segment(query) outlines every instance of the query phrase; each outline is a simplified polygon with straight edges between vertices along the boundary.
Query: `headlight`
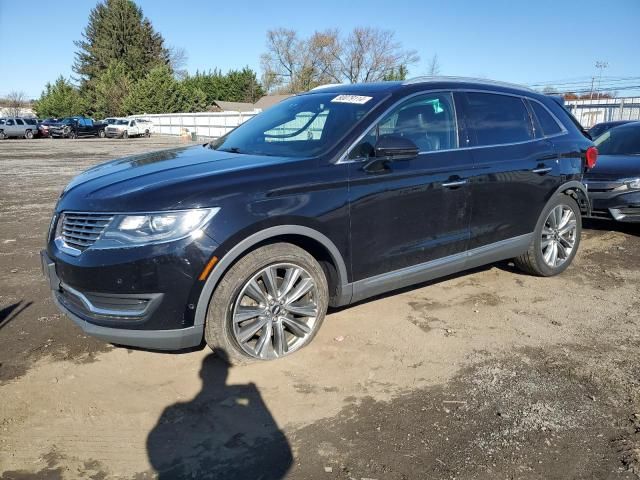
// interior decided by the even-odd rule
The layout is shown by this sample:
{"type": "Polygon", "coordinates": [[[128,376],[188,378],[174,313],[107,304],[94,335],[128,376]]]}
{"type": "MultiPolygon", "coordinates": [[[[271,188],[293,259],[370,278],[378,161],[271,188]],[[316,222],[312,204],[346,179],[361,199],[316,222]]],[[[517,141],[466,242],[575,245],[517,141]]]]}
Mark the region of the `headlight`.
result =
{"type": "Polygon", "coordinates": [[[96,242],[93,248],[119,248],[169,242],[177,240],[191,236],[197,238],[203,234],[202,229],[218,212],[220,208],[210,208],[206,209],[196,209],[179,211],[132,214],[128,215],[122,214],[116,215],[96,242]]]}
{"type": "Polygon", "coordinates": [[[626,179],[622,180],[629,190],[630,189],[640,189],[640,178],[632,178],[630,179],[626,179]]]}

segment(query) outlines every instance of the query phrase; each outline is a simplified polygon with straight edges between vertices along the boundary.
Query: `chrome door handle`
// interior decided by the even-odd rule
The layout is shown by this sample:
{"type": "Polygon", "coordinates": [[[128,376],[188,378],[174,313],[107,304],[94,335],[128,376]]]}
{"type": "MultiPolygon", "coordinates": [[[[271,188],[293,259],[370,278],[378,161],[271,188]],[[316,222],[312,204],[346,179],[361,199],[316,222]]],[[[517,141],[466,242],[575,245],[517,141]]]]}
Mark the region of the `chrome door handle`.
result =
{"type": "Polygon", "coordinates": [[[546,167],[544,168],[537,168],[532,170],[533,173],[536,173],[541,174],[550,172],[552,169],[552,167],[546,167]]]}
{"type": "Polygon", "coordinates": [[[454,187],[461,186],[467,183],[467,180],[457,180],[459,181],[454,181],[450,182],[442,183],[442,187],[449,188],[454,187]]]}

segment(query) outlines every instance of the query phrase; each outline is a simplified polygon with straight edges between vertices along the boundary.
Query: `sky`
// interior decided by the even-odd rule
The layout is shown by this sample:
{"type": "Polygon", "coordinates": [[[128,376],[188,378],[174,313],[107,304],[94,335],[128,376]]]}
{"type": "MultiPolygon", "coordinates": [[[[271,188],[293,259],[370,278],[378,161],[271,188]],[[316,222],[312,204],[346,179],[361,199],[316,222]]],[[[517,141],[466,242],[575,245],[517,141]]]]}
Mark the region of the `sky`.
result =
{"type": "MultiPolygon", "coordinates": [[[[318,30],[337,28],[346,33],[356,26],[371,26],[392,30],[405,48],[416,50],[422,60],[409,68],[410,77],[426,74],[431,57],[437,54],[443,75],[473,76],[532,85],[553,82],[567,88],[584,85],[596,73],[595,62],[601,60],[609,65],[602,73],[604,85],[640,85],[640,0],[417,0],[413,1],[363,0],[270,1],[138,0],[139,5],[169,46],[184,48],[189,55],[187,69],[191,72],[218,68],[224,71],[248,66],[259,72],[259,57],[265,50],[265,38],[267,30],[282,27],[295,29],[302,35],[309,35],[318,30]]],[[[60,75],[71,77],[75,51],[74,40],[80,39],[95,0],[65,2],[65,8],[24,8],[24,3],[13,0],[0,0],[0,97],[13,90],[22,91],[30,98],[38,98],[47,81],[53,81],[60,75]]]]}

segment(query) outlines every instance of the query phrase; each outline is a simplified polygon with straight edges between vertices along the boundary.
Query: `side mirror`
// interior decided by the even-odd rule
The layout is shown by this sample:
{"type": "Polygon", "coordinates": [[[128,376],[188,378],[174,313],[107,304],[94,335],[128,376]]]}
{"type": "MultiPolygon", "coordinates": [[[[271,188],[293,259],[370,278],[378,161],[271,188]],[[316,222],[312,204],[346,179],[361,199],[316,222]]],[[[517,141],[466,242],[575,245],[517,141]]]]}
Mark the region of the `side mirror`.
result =
{"type": "Polygon", "coordinates": [[[409,139],[396,135],[384,135],[379,138],[374,148],[376,158],[386,158],[396,160],[410,159],[414,158],[418,155],[419,151],[418,147],[409,139]]]}

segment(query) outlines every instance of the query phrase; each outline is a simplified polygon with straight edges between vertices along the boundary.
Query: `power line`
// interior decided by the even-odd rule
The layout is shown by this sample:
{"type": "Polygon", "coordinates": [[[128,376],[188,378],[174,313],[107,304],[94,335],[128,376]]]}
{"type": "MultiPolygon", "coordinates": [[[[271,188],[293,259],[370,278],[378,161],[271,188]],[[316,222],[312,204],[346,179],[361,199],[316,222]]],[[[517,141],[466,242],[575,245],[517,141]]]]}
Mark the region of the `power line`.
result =
{"type": "MultiPolygon", "coordinates": [[[[585,81],[567,82],[563,83],[559,82],[537,83],[532,83],[528,85],[535,87],[543,87],[547,86],[560,87],[574,87],[589,86],[591,83],[591,78],[585,81]]],[[[619,83],[628,82],[632,81],[633,82],[640,81],[640,77],[629,77],[614,79],[608,79],[604,76],[602,79],[602,85],[607,85],[614,86],[619,83]]]]}

